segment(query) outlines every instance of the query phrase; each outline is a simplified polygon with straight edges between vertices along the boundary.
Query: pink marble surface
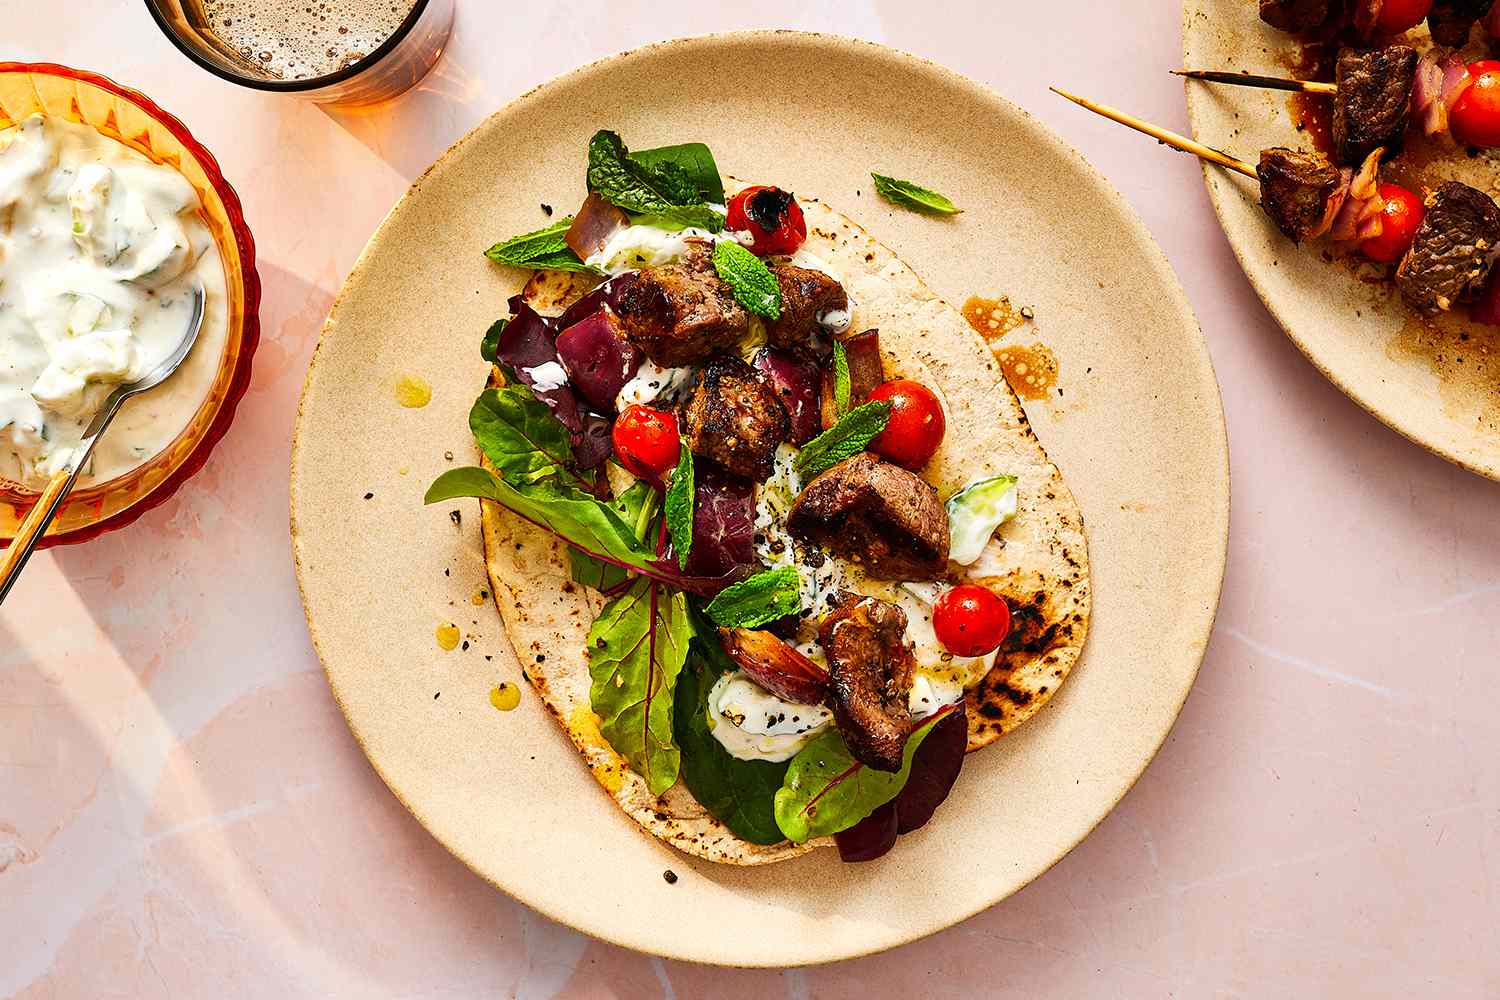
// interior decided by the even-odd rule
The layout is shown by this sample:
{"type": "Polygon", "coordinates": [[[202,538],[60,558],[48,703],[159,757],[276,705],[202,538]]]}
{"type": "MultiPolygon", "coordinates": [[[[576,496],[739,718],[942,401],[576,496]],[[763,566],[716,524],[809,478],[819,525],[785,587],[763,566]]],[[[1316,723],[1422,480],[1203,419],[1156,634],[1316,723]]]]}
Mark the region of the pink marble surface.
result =
{"type": "Polygon", "coordinates": [[[0,615],[0,995],[25,997],[502,996],[1226,996],[1495,997],[1500,989],[1500,541],[1500,486],[1460,472],[1388,431],[1327,385],[1282,336],[1240,273],[1210,209],[1195,166],[1049,96],[1054,81],[1185,129],[1181,87],[1163,72],[1179,60],[1175,3],[921,4],[875,0],[809,4],[770,0],[732,11],[703,3],[461,4],[452,50],[421,90],[374,117],[351,118],[221,84],[189,65],[159,36],[139,2],[67,0],[65,19],[50,4],[8,0],[4,58],[59,61],[102,72],[154,95],[215,151],[241,195],[261,249],[264,341],[238,422],[199,477],[128,531],[39,557],[0,615]],[[857,34],[927,56],[991,85],[1048,122],[1094,161],[1139,209],[1174,263],[1202,322],[1223,387],[1235,471],[1231,555],[1219,623],[1197,686],[1163,752],[1117,810],[1070,856],[1016,897],[937,937],[875,958],[810,970],[743,973],[665,962],[600,944],[538,916],[479,881],[428,837],[378,781],[343,725],[308,643],[286,537],[289,439],[303,372],[322,319],[366,237],[411,179],[489,111],[543,79],[611,52],[674,35],[770,25],[857,34]]]}

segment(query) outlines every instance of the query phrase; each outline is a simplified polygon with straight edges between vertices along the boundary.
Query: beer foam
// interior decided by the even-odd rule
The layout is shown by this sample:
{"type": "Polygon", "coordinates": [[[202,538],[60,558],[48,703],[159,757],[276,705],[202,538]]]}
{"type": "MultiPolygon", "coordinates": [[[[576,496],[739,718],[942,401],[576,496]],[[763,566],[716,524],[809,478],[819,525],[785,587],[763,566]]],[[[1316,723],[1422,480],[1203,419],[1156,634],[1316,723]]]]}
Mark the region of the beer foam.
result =
{"type": "Polygon", "coordinates": [[[201,0],[206,28],[259,75],[284,80],[303,80],[333,74],[370,54],[392,35],[415,6],[415,0],[201,0]]]}

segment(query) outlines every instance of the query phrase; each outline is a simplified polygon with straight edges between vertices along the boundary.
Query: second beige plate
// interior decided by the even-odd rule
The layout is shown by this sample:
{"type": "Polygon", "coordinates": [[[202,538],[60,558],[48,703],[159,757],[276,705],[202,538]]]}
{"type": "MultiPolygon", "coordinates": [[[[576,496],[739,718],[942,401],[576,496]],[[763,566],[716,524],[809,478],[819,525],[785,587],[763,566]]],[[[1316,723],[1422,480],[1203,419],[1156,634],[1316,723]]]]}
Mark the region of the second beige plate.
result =
{"type": "Polygon", "coordinates": [[[1121,198],[1081,158],[1023,112],[974,83],[931,64],[876,46],[816,35],[762,33],[687,40],[638,50],[577,71],[532,92],[485,121],[419,180],[369,243],[336,304],[308,375],[292,464],[292,533],[310,631],[351,729],[390,788],[434,836],[484,878],[551,917],[618,944],[682,959],[772,967],[833,960],[889,948],[944,928],[1006,897],[1055,863],[1105,816],[1144,769],[1170,729],[1194,679],[1211,629],[1224,569],[1228,513],[1227,449],[1218,392],[1201,335],[1166,260],[1121,198]],[[968,759],[959,785],[933,821],[877,863],[843,866],[831,850],[763,869],[735,869],[693,860],[646,835],[603,794],[530,689],[516,712],[496,712],[486,694],[499,681],[521,682],[521,668],[489,603],[475,503],[422,507],[422,492],[440,471],[477,459],[465,418],[487,372],[476,345],[522,277],[487,263],[480,252],[494,241],[544,224],[539,202],[566,213],[582,199],[585,143],[598,127],[615,128],[637,148],[695,139],[710,143],[724,172],[821,197],[869,228],[953,303],[1005,294],[1036,317],[1001,340],[1013,359],[1056,360],[1057,382],[1026,405],[1039,436],[1077,495],[1087,522],[1095,585],[1094,621],[1083,657],[1053,703],[1019,731],[968,759]],[[869,170],[916,179],[953,197],[966,211],[949,222],[896,211],[872,195],[869,170]],[[431,383],[431,405],[405,410],[393,398],[396,382],[411,375],[431,383]],[[449,620],[463,627],[465,646],[444,653],[434,631],[449,620]],[[777,79],[801,81],[794,93],[766,93],[767,66],[777,79]]]}
{"type": "MultiPolygon", "coordinates": [[[[1306,357],[1345,394],[1399,433],[1450,461],[1492,479],[1500,479],[1500,329],[1472,323],[1458,313],[1430,324],[1420,321],[1389,285],[1370,282],[1348,266],[1323,260],[1321,245],[1293,246],[1260,210],[1255,182],[1216,167],[1204,168],[1208,192],[1235,254],[1265,305],[1306,357]]],[[[1300,49],[1295,39],[1260,22],[1253,5],[1240,0],[1185,0],[1184,65],[1287,77],[1300,49]]],[[[1286,93],[1188,83],[1188,106],[1196,139],[1254,163],[1262,148],[1278,145],[1311,149],[1311,139],[1295,129],[1286,93]]],[[[1417,166],[1427,148],[1419,143],[1383,173],[1414,190],[1452,178],[1492,191],[1500,180],[1492,159],[1469,160],[1459,153],[1417,166]]],[[[1412,34],[1428,45],[1424,30],[1412,34]]]]}

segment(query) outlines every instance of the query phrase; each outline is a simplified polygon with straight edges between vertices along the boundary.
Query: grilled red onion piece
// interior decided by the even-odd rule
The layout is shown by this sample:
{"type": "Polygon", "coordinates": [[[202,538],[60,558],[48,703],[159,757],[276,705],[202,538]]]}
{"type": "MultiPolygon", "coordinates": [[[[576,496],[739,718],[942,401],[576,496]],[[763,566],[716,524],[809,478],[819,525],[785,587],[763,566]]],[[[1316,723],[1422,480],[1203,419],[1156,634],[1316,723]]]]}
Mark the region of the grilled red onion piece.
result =
{"type": "Polygon", "coordinates": [[[693,539],[686,571],[693,575],[711,577],[724,575],[755,563],[754,545],[755,521],[754,487],[746,481],[728,475],[711,466],[700,466],[696,475],[693,539]]]}
{"type": "Polygon", "coordinates": [[[641,352],[623,337],[618,319],[608,305],[601,305],[593,314],[567,327],[557,337],[556,352],[573,385],[594,409],[602,413],[614,413],[617,394],[634,375],[641,364],[641,352]]]}
{"type": "Polygon", "coordinates": [[[877,330],[868,330],[843,341],[850,374],[851,390],[850,406],[856,406],[863,402],[876,387],[886,381],[877,330]]]}
{"type": "Polygon", "coordinates": [[[1416,115],[1424,133],[1429,139],[1449,136],[1449,116],[1454,103],[1473,82],[1463,58],[1456,52],[1440,48],[1433,48],[1423,55],[1418,65],[1412,93],[1412,110],[1416,115]]]}
{"type": "Polygon", "coordinates": [[[759,685],[778,697],[799,704],[822,704],[829,684],[828,672],[769,631],[720,628],[720,636],[724,649],[731,659],[759,685]]]}
{"type": "Polygon", "coordinates": [[[753,367],[769,376],[778,397],[790,415],[791,442],[800,446],[822,432],[822,419],[819,406],[820,371],[815,365],[797,360],[787,353],[769,348],[760,351],[755,358],[753,367]]]}
{"type": "Polygon", "coordinates": [[[1332,240],[1342,243],[1357,243],[1381,235],[1383,228],[1384,199],[1380,196],[1378,186],[1378,171],[1384,148],[1377,148],[1366,159],[1357,172],[1346,167],[1344,171],[1346,193],[1341,206],[1334,218],[1328,234],[1332,240]]]}
{"type": "Polygon", "coordinates": [[[602,198],[598,193],[590,193],[576,215],[565,237],[567,245],[582,260],[604,248],[612,235],[629,225],[629,218],[623,211],[602,198]]]}

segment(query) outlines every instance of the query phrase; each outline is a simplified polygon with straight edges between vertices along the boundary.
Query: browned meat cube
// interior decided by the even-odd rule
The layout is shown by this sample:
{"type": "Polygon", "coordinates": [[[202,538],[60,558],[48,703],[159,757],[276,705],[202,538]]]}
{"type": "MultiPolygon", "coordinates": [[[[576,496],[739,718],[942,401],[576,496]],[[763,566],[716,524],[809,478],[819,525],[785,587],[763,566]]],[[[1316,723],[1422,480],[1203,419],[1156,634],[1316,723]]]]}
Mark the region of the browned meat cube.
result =
{"type": "Polygon", "coordinates": [[[1344,184],[1340,170],[1320,154],[1311,154],[1282,147],[1263,150],[1257,172],[1261,183],[1263,208],[1283,232],[1296,243],[1321,235],[1330,220],[1329,205],[1344,184]]]}
{"type": "Polygon", "coordinates": [[[1428,24],[1433,40],[1440,45],[1452,47],[1462,47],[1468,42],[1474,24],[1488,13],[1493,5],[1493,0],[1436,0],[1428,17],[1428,24]]]}
{"type": "Polygon", "coordinates": [[[1260,16],[1263,21],[1275,28],[1296,34],[1313,34],[1326,25],[1343,4],[1335,5],[1334,0],[1260,0],[1259,5],[1260,16]]]}
{"type": "Polygon", "coordinates": [[[1500,208],[1488,194],[1458,182],[1447,182],[1428,198],[1426,214],[1415,235],[1412,246],[1398,268],[1396,280],[1406,300],[1419,310],[1430,315],[1447,310],[1483,284],[1500,248],[1500,208]]]}
{"type": "Polygon", "coordinates": [[[1384,147],[1392,153],[1400,149],[1408,120],[1418,56],[1417,50],[1405,45],[1393,45],[1367,52],[1345,49],[1339,56],[1336,66],[1337,93],[1332,124],[1335,160],[1341,164],[1357,167],[1377,148],[1384,147]]]}
{"type": "Polygon", "coordinates": [[[768,325],[768,340],[770,345],[811,359],[826,360],[832,353],[832,332],[820,322],[819,317],[831,311],[848,311],[848,299],[843,286],[836,280],[822,271],[782,264],[771,267],[780,287],[782,301],[780,318],[768,325]]]}
{"type": "Polygon", "coordinates": [[[879,599],[844,593],[840,605],[823,620],[818,637],[829,661],[832,702],[835,720],[854,758],[879,771],[894,772],[901,770],[905,743],[913,723],[907,700],[914,674],[914,660],[903,639],[908,619],[899,607],[879,599]]]}
{"type": "Polygon", "coordinates": [[[843,461],[814,479],[797,498],[788,515],[788,529],[795,536],[864,566],[870,575],[879,579],[910,581],[941,580],[946,572],[950,541],[948,516],[934,489],[915,474],[865,452],[843,461]]]}
{"type": "Polygon", "coordinates": [[[748,313],[735,299],[730,287],[716,274],[708,244],[697,242],[679,262],[640,271],[638,278],[621,293],[615,310],[622,322],[625,336],[661,367],[678,367],[701,363],[714,354],[733,350],[748,332],[748,313]]]}
{"type": "Polygon", "coordinates": [[[790,432],[790,419],[775,390],[762,375],[736,357],[723,357],[710,362],[704,370],[684,413],[684,435],[693,454],[708,459],[730,473],[758,482],[764,481],[772,474],[777,447],[787,440],[790,432]]]}

